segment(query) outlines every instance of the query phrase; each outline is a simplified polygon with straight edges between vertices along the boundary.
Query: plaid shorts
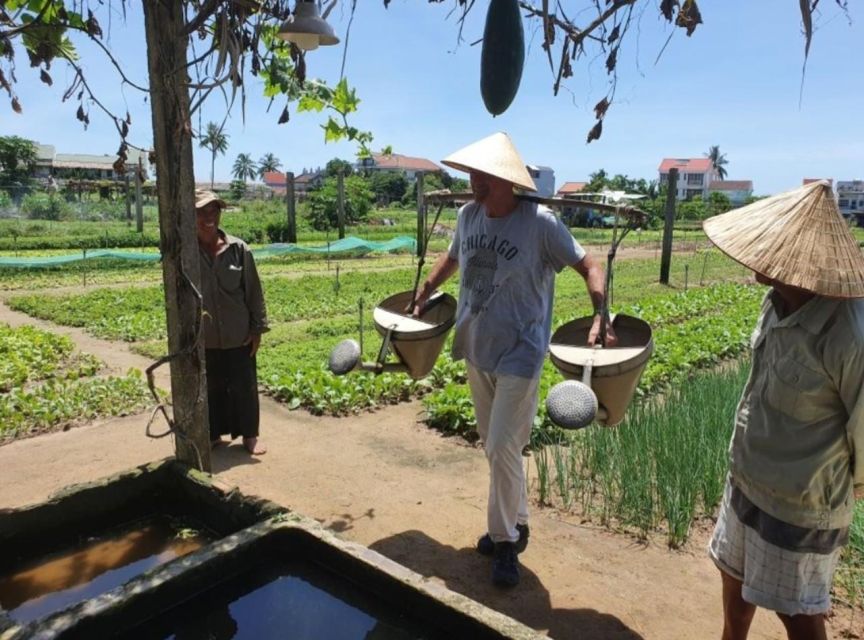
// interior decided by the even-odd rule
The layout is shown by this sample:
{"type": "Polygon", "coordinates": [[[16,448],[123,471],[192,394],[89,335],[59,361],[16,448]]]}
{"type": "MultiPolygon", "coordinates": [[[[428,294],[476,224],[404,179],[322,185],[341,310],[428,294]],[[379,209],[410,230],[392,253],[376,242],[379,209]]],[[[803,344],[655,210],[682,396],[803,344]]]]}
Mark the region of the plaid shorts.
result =
{"type": "Polygon", "coordinates": [[[730,480],[726,486],[719,515],[708,550],[710,556],[721,571],[742,582],[742,597],[746,602],[786,615],[813,615],[827,613],[831,603],[830,592],[841,549],[837,548],[827,553],[795,552],[766,542],[757,531],[742,523],[731,503],[732,485],[730,480]]]}

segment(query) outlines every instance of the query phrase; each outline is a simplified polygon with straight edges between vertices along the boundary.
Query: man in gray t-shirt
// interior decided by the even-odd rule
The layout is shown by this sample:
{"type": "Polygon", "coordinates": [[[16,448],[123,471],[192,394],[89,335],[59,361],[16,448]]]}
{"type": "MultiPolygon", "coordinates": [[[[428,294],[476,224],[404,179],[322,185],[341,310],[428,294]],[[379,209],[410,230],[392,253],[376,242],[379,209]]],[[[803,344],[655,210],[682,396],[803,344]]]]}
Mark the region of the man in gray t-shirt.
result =
{"type": "MultiPolygon", "coordinates": [[[[453,352],[454,359],[465,359],[478,427],[491,470],[486,533],[477,543],[478,552],[494,557],[492,579],[499,586],[515,586],[519,580],[517,554],[526,548],[529,534],[526,485],[521,451],[527,446],[537,407],[540,374],[550,338],[555,275],[569,265],[584,278],[597,315],[588,340],[593,344],[599,335],[604,297],[604,272],[599,263],[585,252],[562,223],[547,209],[515,196],[514,187],[534,191],[536,187],[507,135],[499,132],[450,155],[443,163],[469,173],[474,200],[460,208],[455,235],[447,253],[439,258],[417,295],[417,314],[434,291],[458,270],[462,269],[453,352]]],[[[617,341],[610,323],[605,343],[610,346],[617,341]]]]}

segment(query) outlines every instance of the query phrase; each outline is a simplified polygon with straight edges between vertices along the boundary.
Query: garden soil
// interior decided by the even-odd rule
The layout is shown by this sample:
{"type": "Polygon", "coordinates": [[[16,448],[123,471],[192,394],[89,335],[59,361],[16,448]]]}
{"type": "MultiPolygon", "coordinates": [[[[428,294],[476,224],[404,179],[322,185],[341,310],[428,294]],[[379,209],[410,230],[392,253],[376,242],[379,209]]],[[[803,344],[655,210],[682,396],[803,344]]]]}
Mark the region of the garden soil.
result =
{"type": "MultiPolygon", "coordinates": [[[[474,543],[484,529],[488,469],[482,450],[457,439],[443,437],[421,424],[422,406],[415,401],[348,418],[314,417],[262,397],[262,439],[270,449],[266,455],[252,458],[237,444],[214,451],[214,474],[221,483],[274,501],[313,518],[345,538],[364,544],[434,581],[481,602],[555,638],[581,640],[719,638],[722,624],[719,575],[704,551],[711,523],[698,527],[693,539],[684,550],[668,550],[661,539],[644,544],[625,534],[614,533],[557,510],[533,505],[530,543],[522,558],[522,584],[506,592],[490,585],[490,561],[474,552],[474,543]]],[[[99,478],[173,454],[171,438],[151,439],[144,434],[149,413],[100,421],[61,432],[15,441],[0,448],[0,510],[40,502],[66,486],[99,478]]],[[[112,371],[122,372],[131,367],[144,368],[149,362],[117,343],[98,340],[79,331],[34,320],[0,305],[0,322],[32,324],[71,336],[81,349],[102,358],[112,371]]],[[[760,610],[755,619],[751,639],[777,639],[786,637],[776,617],[760,610]]],[[[851,628],[864,637],[862,617],[843,609],[831,621],[834,638],[847,637],[851,628]]],[[[531,457],[525,458],[532,484],[537,478],[531,457]]]]}

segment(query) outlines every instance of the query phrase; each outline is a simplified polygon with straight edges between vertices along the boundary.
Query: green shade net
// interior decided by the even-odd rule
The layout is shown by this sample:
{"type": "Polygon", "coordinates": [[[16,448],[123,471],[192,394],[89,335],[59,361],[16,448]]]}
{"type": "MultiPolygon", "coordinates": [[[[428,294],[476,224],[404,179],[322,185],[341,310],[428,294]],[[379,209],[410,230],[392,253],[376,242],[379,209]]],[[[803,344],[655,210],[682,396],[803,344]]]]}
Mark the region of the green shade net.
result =
{"type": "MultiPolygon", "coordinates": [[[[255,258],[260,260],[283,255],[308,253],[324,254],[390,252],[406,249],[413,251],[416,247],[416,239],[402,236],[383,242],[368,241],[352,236],[320,246],[300,246],[288,243],[272,244],[252,251],[255,258]]],[[[160,253],[131,252],[112,250],[93,250],[72,254],[26,258],[12,257],[0,257],[0,267],[34,268],[53,267],[65,264],[102,258],[119,259],[138,261],[159,261],[161,257],[160,253]]]]}

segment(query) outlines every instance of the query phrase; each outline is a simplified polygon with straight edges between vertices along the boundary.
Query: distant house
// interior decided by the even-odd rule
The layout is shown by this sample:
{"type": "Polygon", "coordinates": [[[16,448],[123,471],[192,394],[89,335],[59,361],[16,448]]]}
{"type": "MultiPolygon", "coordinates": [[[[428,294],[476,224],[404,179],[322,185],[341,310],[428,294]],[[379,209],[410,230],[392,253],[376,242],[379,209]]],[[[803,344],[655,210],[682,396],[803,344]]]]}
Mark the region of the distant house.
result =
{"type": "Polygon", "coordinates": [[[842,215],[848,218],[855,217],[859,226],[864,226],[864,193],[864,180],[852,180],[850,181],[837,181],[837,189],[838,207],[842,215]]]}
{"type": "Polygon", "coordinates": [[[678,169],[678,176],[676,188],[676,200],[690,200],[697,196],[707,199],[710,185],[714,181],[719,180],[719,176],[714,168],[709,158],[664,158],[659,167],[659,179],[660,185],[667,185],[669,172],[673,168],[678,169]]]}
{"type": "Polygon", "coordinates": [[[718,180],[710,182],[709,193],[722,193],[727,196],[733,205],[738,206],[745,204],[750,197],[752,197],[753,191],[753,184],[752,180],[718,180]]]}
{"type": "Polygon", "coordinates": [[[148,179],[149,165],[148,154],[137,150],[131,149],[127,150],[126,171],[122,177],[115,172],[114,165],[118,158],[116,155],[73,154],[57,153],[53,145],[47,145],[37,144],[37,157],[35,167],[34,178],[47,181],[51,177],[60,182],[67,180],[119,180],[128,175],[133,176],[138,164],[139,155],[140,157],[145,180],[148,179]]]}
{"type": "Polygon", "coordinates": [[[309,192],[318,188],[323,184],[325,177],[324,172],[320,170],[308,171],[304,170],[302,173],[295,177],[295,194],[299,201],[305,198],[309,192]]]}
{"type": "Polygon", "coordinates": [[[584,182],[575,182],[567,181],[557,191],[555,195],[560,198],[571,197],[577,194],[585,189],[588,183],[584,182]]]}
{"type": "Polygon", "coordinates": [[[553,169],[547,166],[529,165],[525,165],[534,181],[537,188],[536,194],[542,197],[550,197],[554,195],[555,191],[555,177],[553,169]]]}
{"type": "Polygon", "coordinates": [[[401,173],[407,179],[411,181],[415,180],[418,173],[440,173],[444,170],[436,163],[423,158],[407,156],[395,153],[389,154],[378,154],[374,153],[361,159],[356,166],[357,170],[363,172],[388,171],[401,173]]]}
{"type": "Polygon", "coordinates": [[[272,191],[274,196],[285,196],[287,189],[287,174],[277,171],[270,171],[263,174],[262,179],[265,185],[272,191]]]}

